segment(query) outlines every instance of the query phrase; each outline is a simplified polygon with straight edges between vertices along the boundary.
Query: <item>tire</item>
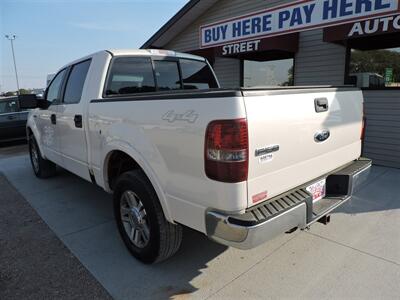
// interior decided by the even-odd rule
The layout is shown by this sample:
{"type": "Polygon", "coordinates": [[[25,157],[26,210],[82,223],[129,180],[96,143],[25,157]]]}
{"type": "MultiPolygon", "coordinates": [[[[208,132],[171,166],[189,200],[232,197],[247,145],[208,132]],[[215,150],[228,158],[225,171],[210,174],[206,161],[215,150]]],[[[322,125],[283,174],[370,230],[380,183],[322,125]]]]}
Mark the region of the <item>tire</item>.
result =
{"type": "Polygon", "coordinates": [[[29,150],[30,158],[33,170],[35,174],[38,178],[42,178],[42,179],[51,177],[55,175],[56,173],[56,165],[52,162],[43,158],[34,136],[32,134],[29,138],[29,150]]]}
{"type": "Polygon", "coordinates": [[[151,184],[142,171],[134,170],[122,174],[117,180],[114,191],[114,213],[118,229],[123,241],[132,255],[145,264],[150,264],[163,261],[175,254],[179,248],[182,240],[182,226],[172,224],[166,220],[158,198],[151,184]]]}

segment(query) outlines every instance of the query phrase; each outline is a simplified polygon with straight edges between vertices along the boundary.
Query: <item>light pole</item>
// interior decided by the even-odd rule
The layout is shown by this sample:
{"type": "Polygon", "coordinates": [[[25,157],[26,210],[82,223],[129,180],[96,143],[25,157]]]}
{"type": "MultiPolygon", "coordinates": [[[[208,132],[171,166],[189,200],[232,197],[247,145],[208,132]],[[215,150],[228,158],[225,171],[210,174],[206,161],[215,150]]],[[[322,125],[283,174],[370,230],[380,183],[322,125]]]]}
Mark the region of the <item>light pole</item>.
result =
{"type": "Polygon", "coordinates": [[[14,49],[13,42],[16,38],[16,35],[12,34],[14,35],[5,35],[5,39],[6,38],[11,41],[11,46],[13,58],[14,67],[16,79],[17,87],[17,95],[19,95],[19,89],[20,91],[19,85],[17,69],[16,64],[14,49]]]}

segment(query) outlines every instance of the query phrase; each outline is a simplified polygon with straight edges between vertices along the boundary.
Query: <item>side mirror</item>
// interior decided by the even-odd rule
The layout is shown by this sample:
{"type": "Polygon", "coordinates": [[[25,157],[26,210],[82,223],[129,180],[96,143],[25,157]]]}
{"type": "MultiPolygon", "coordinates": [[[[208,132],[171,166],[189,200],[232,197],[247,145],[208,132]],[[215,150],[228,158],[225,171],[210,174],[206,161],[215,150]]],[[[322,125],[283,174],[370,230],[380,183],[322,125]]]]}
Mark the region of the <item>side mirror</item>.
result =
{"type": "Polygon", "coordinates": [[[37,108],[38,106],[38,100],[35,94],[23,94],[25,95],[20,95],[18,96],[19,106],[21,110],[37,108]]]}
{"type": "Polygon", "coordinates": [[[43,109],[47,109],[49,105],[49,103],[45,100],[36,96],[35,94],[25,94],[23,95],[19,95],[18,97],[19,105],[20,109],[24,110],[29,109],[39,108],[43,109]]]}

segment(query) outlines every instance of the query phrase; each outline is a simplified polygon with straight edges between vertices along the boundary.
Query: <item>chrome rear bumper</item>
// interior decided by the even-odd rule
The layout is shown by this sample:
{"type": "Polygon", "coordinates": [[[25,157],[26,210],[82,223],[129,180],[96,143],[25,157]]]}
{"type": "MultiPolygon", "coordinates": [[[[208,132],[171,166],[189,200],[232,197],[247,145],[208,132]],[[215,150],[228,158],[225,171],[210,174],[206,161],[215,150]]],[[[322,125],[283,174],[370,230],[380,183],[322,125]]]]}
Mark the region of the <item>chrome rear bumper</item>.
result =
{"type": "Polygon", "coordinates": [[[206,229],[208,237],[222,244],[242,249],[251,249],[273,238],[282,233],[289,231],[294,228],[303,229],[327,215],[350,199],[354,192],[358,191],[362,185],[367,179],[371,169],[371,160],[361,158],[341,168],[323,176],[327,181],[327,196],[313,204],[311,193],[310,195],[305,188],[311,183],[308,183],[286,193],[251,208],[243,214],[238,215],[225,213],[211,210],[206,213],[206,229]]]}

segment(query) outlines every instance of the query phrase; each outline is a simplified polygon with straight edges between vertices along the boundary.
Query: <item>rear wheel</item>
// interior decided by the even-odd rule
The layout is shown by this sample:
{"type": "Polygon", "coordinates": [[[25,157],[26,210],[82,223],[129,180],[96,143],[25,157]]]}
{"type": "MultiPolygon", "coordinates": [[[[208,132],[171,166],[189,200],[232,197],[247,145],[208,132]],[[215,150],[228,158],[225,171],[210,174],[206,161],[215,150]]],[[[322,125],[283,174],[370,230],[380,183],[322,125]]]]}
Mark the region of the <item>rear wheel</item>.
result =
{"type": "Polygon", "coordinates": [[[136,170],[127,172],[121,175],[117,181],[114,190],[114,212],[119,232],[125,244],[134,257],[147,264],[163,261],[176,253],[180,246],[182,238],[182,227],[168,222],[165,218],[163,211],[158,198],[151,184],[145,175],[140,171],[136,170]]]}
{"type": "Polygon", "coordinates": [[[39,148],[35,139],[33,135],[32,134],[29,138],[29,148],[30,158],[33,170],[36,176],[40,178],[47,178],[55,175],[56,173],[56,165],[52,162],[43,158],[40,152],[39,148]]]}

